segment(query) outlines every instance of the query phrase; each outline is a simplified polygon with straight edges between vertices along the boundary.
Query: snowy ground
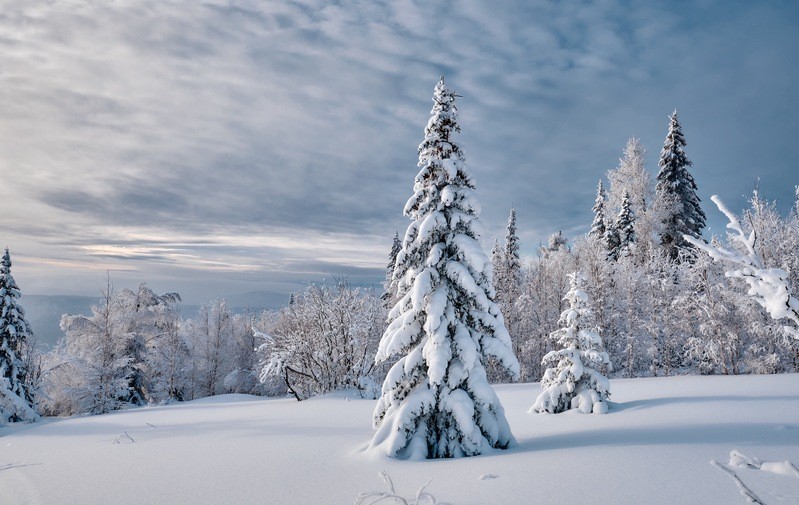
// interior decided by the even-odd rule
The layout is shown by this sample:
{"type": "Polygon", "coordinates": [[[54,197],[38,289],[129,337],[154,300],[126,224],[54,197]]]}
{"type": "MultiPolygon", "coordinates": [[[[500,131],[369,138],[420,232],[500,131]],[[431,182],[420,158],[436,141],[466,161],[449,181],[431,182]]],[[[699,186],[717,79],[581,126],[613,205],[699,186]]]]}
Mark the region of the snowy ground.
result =
{"type": "Polygon", "coordinates": [[[377,472],[384,470],[392,477],[399,493],[409,498],[431,478],[428,490],[440,502],[456,504],[746,504],[733,479],[710,464],[711,459],[728,464],[731,450],[772,463],[759,468],[734,468],[741,481],[768,505],[799,504],[799,478],[784,461],[799,464],[799,374],[778,376],[682,377],[612,381],[613,402],[608,415],[535,415],[525,413],[538,391],[536,384],[505,385],[496,387],[518,443],[514,448],[474,458],[417,462],[397,461],[364,451],[372,434],[370,422],[374,402],[339,395],[302,402],[229,395],[169,406],[143,408],[101,416],[58,420],[37,425],[0,428],[0,504],[352,504],[361,492],[386,489],[377,472]]]}

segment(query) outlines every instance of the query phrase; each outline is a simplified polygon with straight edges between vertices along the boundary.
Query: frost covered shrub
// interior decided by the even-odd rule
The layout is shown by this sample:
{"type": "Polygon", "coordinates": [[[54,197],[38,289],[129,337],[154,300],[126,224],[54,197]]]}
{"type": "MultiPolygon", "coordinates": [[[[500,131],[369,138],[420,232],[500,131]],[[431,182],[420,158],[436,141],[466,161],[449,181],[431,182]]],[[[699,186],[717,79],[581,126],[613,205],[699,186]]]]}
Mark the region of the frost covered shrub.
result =
{"type": "Polygon", "coordinates": [[[471,176],[466,168],[463,153],[451,135],[459,131],[454,91],[446,87],[443,77],[435,87],[431,117],[425,130],[425,138],[419,148],[419,172],[415,179],[414,192],[403,211],[412,221],[407,230],[394,269],[398,301],[389,314],[389,325],[382,337],[376,359],[381,362],[398,355],[400,360],[388,372],[373,417],[376,430],[371,446],[392,457],[420,459],[477,455],[490,448],[507,448],[513,439],[500,402],[486,378],[485,361],[493,356],[514,378],[519,374],[519,365],[511,350],[511,342],[492,288],[492,267],[479,242],[482,229],[478,220],[479,208],[471,176]]]}
{"type": "Polygon", "coordinates": [[[382,328],[383,312],[380,300],[373,292],[354,288],[343,282],[334,286],[326,285],[311,285],[303,293],[293,296],[290,304],[278,312],[274,322],[267,327],[266,343],[261,346],[261,352],[264,356],[260,378],[266,385],[278,379],[284,383],[284,391],[290,391],[298,400],[344,388],[357,388],[366,395],[372,394],[374,380],[369,377],[380,370],[373,361],[380,332],[382,328]]]}
{"type": "Polygon", "coordinates": [[[549,352],[543,359],[543,364],[548,367],[541,382],[542,392],[529,411],[539,413],[559,413],[571,409],[576,409],[584,413],[607,413],[607,405],[605,401],[609,395],[609,381],[600,370],[611,367],[608,355],[602,348],[602,340],[596,332],[588,329],[584,326],[591,313],[589,296],[582,288],[584,278],[577,272],[568,275],[571,288],[565,298],[571,306],[561,314],[560,323],[564,326],[551,335],[563,349],[549,352]]]}

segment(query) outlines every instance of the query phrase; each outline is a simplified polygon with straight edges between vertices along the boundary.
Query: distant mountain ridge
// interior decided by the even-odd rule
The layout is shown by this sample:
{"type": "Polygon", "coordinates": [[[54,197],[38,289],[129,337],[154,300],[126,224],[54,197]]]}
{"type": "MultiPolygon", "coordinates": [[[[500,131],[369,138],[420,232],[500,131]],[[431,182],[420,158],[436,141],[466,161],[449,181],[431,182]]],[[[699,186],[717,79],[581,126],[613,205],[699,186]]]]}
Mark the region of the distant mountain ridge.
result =
{"type": "MultiPolygon", "coordinates": [[[[98,303],[99,296],[53,295],[27,295],[23,294],[20,301],[37,341],[49,347],[53,347],[63,335],[60,325],[62,315],[67,314],[74,315],[78,314],[91,315],[91,306],[98,303]]],[[[250,292],[223,297],[227,302],[229,309],[234,313],[240,313],[245,311],[258,312],[265,309],[275,309],[288,304],[288,295],[281,293],[261,291],[250,292]]],[[[189,319],[194,318],[199,311],[200,305],[194,304],[181,304],[180,311],[183,317],[189,319]]]]}

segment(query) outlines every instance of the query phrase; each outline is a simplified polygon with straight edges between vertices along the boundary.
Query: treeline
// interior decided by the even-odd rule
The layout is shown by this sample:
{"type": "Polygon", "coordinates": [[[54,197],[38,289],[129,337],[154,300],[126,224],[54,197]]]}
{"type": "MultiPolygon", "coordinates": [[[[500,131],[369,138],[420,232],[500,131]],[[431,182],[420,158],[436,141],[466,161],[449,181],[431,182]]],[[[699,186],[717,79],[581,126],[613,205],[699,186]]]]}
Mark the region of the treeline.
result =
{"type": "MultiPolygon", "coordinates": [[[[20,291],[13,279],[7,249],[0,270],[0,423],[35,420],[37,412],[48,415],[98,414],[131,406],[189,400],[220,394],[292,395],[299,400],[346,387],[375,398],[392,362],[374,363],[391,308],[408,305],[397,297],[397,292],[407,293],[416,278],[407,273],[413,237],[395,235],[382,292],[353,287],[344,282],[308,286],[281,309],[234,315],[222,299],[207,302],[192,319],[181,317],[179,293],[156,294],[144,283],[135,290],[113,288],[110,280],[90,315],[65,315],[60,323],[65,336],[46,354],[37,349],[18,300],[20,291]]],[[[506,235],[492,249],[493,280],[484,279],[486,292],[499,307],[521,370],[520,381],[539,381],[544,373],[543,357],[558,347],[559,319],[568,306],[569,274],[580,271],[581,287],[592,301],[592,310],[581,315],[583,326],[600,334],[610,361],[610,377],[633,377],[684,374],[778,373],[799,371],[799,339],[787,337],[781,322],[771,319],[755,297],[748,296],[747,279],[725,275],[725,267],[688,243],[699,238],[706,222],[684,148],[685,142],[675,111],[661,152],[657,176],[653,178],[644,165],[645,149],[636,138],[629,141],[617,168],[607,173],[608,190],[600,180],[593,208],[594,216],[589,233],[572,241],[558,232],[531,258],[521,258],[515,211],[511,209],[506,235]]],[[[799,201],[785,216],[755,191],[740,220],[746,234],[753,233],[749,246],[763,264],[785,270],[784,289],[791,293],[799,283],[799,201]]],[[[493,382],[512,380],[507,371],[487,357],[487,377],[493,382]]],[[[726,243],[726,237],[711,237],[710,246],[741,250],[742,242],[726,243]]],[[[474,260],[480,254],[467,248],[464,258],[474,260]]]]}
{"type": "MultiPolygon", "coordinates": [[[[772,320],[748,294],[744,280],[725,277],[725,264],[715,263],[704,253],[685,251],[682,262],[672,260],[656,249],[646,252],[639,250],[615,260],[608,260],[606,244],[592,237],[580,237],[570,246],[562,245],[545,248],[537,257],[522,263],[516,288],[517,297],[509,299],[500,295],[503,311],[522,370],[522,381],[538,381],[543,373],[541,358],[556,345],[549,335],[558,328],[557,318],[567,305],[563,298],[568,288],[567,274],[578,270],[586,276],[585,288],[593,302],[593,322],[602,336],[613,365],[612,377],[633,377],[684,374],[729,374],[799,372],[799,341],[785,337],[782,322],[772,320]]],[[[758,250],[768,262],[789,272],[789,284],[795,287],[799,281],[799,222],[795,210],[789,216],[781,216],[774,205],[755,194],[742,219],[749,229],[758,229],[758,250]]]]}
{"type": "MultiPolygon", "coordinates": [[[[594,206],[594,219],[589,233],[571,242],[557,232],[534,258],[520,261],[515,213],[511,210],[505,242],[495,244],[493,258],[497,296],[522,369],[522,381],[540,380],[543,370],[540,360],[556,346],[550,334],[558,328],[558,317],[566,306],[567,273],[579,271],[586,277],[585,288],[593,302],[592,323],[602,336],[613,366],[611,376],[630,377],[694,374],[778,373],[799,371],[799,340],[788,337],[781,322],[771,319],[754,297],[748,295],[749,287],[743,278],[724,275],[729,265],[713,262],[709,256],[687,243],[684,236],[699,238],[706,219],[695,193],[696,185],[687,169],[691,164],[682,148],[686,144],[674,113],[660,158],[658,176],[654,179],[644,166],[645,149],[636,138],[629,141],[617,168],[608,172],[609,192],[600,181],[594,206]]],[[[786,290],[795,294],[799,281],[799,191],[796,203],[785,216],[779,213],[775,202],[766,201],[756,190],[739,220],[747,235],[751,234],[755,252],[766,266],[784,269],[786,290]]],[[[741,242],[729,243],[725,237],[711,237],[708,245],[744,252],[741,242]]]]}
{"type": "Polygon", "coordinates": [[[189,400],[226,393],[240,393],[262,395],[284,395],[289,392],[299,399],[343,388],[353,388],[365,395],[374,396],[380,370],[374,366],[374,356],[385,316],[378,296],[371,290],[350,287],[346,282],[309,286],[304,292],[292,295],[290,304],[280,310],[233,314],[222,298],[203,304],[194,318],[182,319],[179,308],[180,296],[176,293],[156,294],[144,283],[136,290],[114,289],[110,282],[90,315],[64,315],[60,324],[65,335],[53,350],[39,356],[37,377],[33,386],[40,412],[47,415],[99,414],[131,406],[189,400]]]}

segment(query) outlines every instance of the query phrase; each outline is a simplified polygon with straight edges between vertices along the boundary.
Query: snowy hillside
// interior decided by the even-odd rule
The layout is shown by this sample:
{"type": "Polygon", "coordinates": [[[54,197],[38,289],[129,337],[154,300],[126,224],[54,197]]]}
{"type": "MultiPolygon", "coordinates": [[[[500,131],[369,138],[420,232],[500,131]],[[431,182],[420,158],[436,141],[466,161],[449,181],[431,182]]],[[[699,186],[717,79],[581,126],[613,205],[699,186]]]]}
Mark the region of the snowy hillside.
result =
{"type": "Polygon", "coordinates": [[[612,401],[609,413],[603,416],[574,414],[547,415],[526,413],[539,390],[537,384],[504,385],[496,387],[518,444],[511,449],[473,458],[414,462],[392,460],[365,450],[372,435],[371,416],[375,401],[348,398],[342,394],[303,401],[227,395],[164,407],[149,407],[103,415],[0,428],[0,504],[352,504],[362,492],[386,490],[377,472],[387,471],[400,494],[410,499],[419,487],[432,479],[427,489],[440,502],[456,504],[747,504],[732,478],[710,464],[711,459],[727,464],[732,450],[778,464],[764,464],[761,470],[735,468],[742,482],[768,505],[799,503],[799,478],[784,461],[799,463],[799,374],[769,376],[679,377],[611,381],[612,401]]]}

